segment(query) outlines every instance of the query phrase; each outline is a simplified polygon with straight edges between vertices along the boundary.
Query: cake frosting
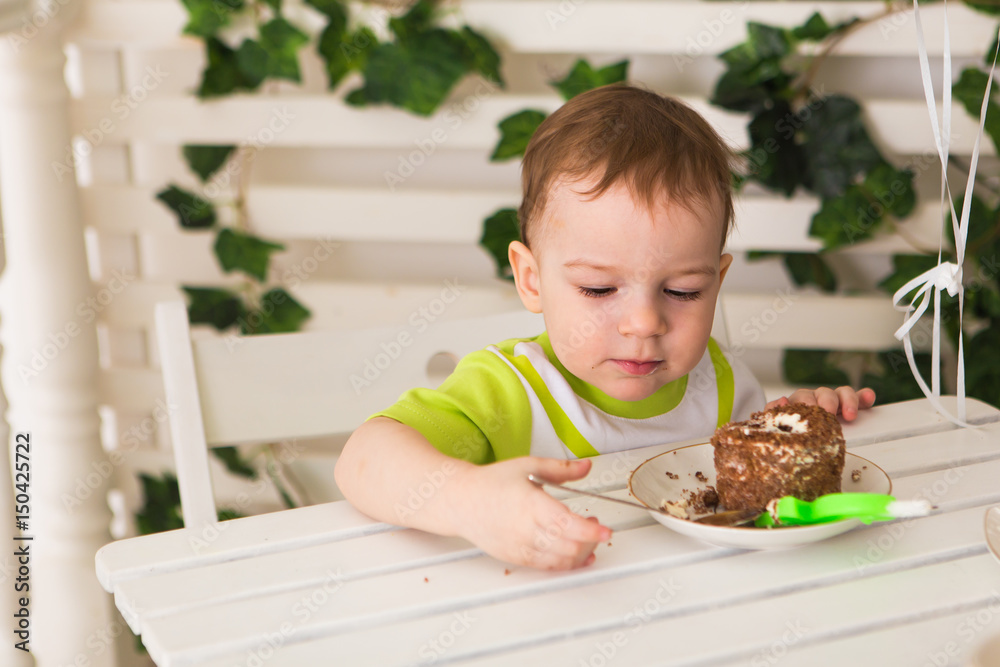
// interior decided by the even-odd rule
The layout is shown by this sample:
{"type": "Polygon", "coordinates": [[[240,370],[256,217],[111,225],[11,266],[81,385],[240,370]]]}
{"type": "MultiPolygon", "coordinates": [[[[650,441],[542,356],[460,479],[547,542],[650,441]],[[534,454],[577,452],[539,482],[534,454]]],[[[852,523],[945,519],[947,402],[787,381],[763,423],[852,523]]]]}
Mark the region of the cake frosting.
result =
{"type": "Polygon", "coordinates": [[[834,415],[817,406],[793,403],[754,413],[747,421],[729,423],[717,429],[711,440],[713,446],[717,491],[720,505],[726,509],[763,509],[770,500],[787,495],[810,501],[824,494],[840,492],[845,458],[845,442],[840,424],[834,415]]]}

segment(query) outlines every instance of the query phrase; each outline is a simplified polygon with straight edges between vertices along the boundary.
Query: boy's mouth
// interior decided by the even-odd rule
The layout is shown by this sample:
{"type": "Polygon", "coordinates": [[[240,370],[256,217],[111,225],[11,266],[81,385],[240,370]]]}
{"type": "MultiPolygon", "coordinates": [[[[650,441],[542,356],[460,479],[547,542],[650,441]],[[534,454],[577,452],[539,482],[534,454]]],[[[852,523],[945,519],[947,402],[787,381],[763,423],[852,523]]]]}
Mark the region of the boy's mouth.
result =
{"type": "Polygon", "coordinates": [[[662,362],[661,360],[642,361],[638,360],[625,360],[615,359],[614,362],[620,369],[629,374],[639,376],[649,375],[659,368],[662,362]]]}

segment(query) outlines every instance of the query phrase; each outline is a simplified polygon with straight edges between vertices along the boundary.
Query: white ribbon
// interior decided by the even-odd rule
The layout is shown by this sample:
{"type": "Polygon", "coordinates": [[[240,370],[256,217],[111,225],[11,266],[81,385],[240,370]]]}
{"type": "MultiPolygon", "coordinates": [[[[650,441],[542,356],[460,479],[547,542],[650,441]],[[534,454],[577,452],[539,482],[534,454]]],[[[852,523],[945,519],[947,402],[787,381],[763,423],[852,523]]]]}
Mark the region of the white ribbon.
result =
{"type": "Polygon", "coordinates": [[[980,116],[979,130],[974,144],[960,219],[956,212],[946,174],[950,141],[952,75],[949,33],[947,19],[947,0],[944,4],[943,102],[942,121],[939,126],[926,46],[917,0],[913,0],[915,21],[922,80],[936,147],[942,166],[942,214],[950,208],[955,241],[956,262],[942,262],[943,231],[939,244],[938,265],[909,281],[893,295],[893,307],[905,312],[904,323],[895,333],[895,337],[902,341],[909,366],[913,375],[924,394],[939,413],[953,423],[965,427],[972,426],[966,422],[964,349],[962,330],[964,303],[964,289],[962,281],[973,189],[996,61],[996,55],[988,79],[980,116]],[[959,339],[957,355],[957,380],[958,416],[951,415],[940,402],[940,343],[941,327],[940,298],[943,291],[959,298],[959,339]],[[910,332],[927,309],[932,291],[934,299],[934,317],[932,333],[932,382],[929,388],[915,364],[910,332]],[[908,305],[900,306],[900,301],[913,290],[917,290],[908,305]]]}

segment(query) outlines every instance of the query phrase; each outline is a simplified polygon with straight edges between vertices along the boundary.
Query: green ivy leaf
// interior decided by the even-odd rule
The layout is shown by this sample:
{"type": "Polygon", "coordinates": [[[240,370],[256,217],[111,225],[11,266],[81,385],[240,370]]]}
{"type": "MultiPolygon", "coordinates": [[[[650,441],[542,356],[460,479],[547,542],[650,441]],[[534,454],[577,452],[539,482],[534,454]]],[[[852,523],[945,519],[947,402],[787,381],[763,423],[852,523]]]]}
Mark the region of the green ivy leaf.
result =
{"type": "Polygon", "coordinates": [[[267,4],[273,11],[276,15],[280,14],[282,6],[282,0],[264,0],[265,4],[267,4]]]}
{"type": "Polygon", "coordinates": [[[238,90],[246,89],[246,82],[239,66],[236,52],[215,37],[208,37],[205,42],[207,67],[202,74],[202,80],[196,95],[200,98],[208,98],[225,95],[238,90]]]}
{"type": "Polygon", "coordinates": [[[827,37],[833,30],[822,16],[818,12],[814,12],[803,25],[792,29],[792,36],[798,40],[804,40],[821,41],[827,37]]]}
{"type": "Polygon", "coordinates": [[[215,253],[223,270],[227,273],[238,270],[262,282],[266,279],[271,253],[284,249],[283,245],[270,242],[236,230],[225,228],[220,231],[214,245],[215,253]]]}
{"type": "Polygon", "coordinates": [[[745,72],[759,67],[762,61],[777,61],[790,54],[794,44],[789,31],[756,22],[747,22],[747,40],[720,54],[719,57],[733,70],[745,72]]]}
{"type": "Polygon", "coordinates": [[[390,19],[389,26],[401,44],[405,44],[412,41],[419,35],[432,29],[432,21],[435,11],[436,1],[424,0],[418,0],[404,16],[390,19]]]}
{"type": "MultiPolygon", "coordinates": [[[[1000,32],[997,32],[997,36],[995,37],[984,58],[983,62],[987,67],[991,67],[997,57],[997,52],[1000,47],[1000,32]]],[[[1000,15],[1000,2],[994,6],[1000,15]]]]}
{"type": "MultiPolygon", "coordinates": [[[[982,283],[975,289],[966,288],[965,296],[967,313],[971,312],[975,317],[988,320],[1000,320],[1000,293],[994,284],[982,283]]],[[[991,323],[994,327],[997,323],[991,323]]]]}
{"type": "Polygon", "coordinates": [[[966,4],[976,10],[991,15],[1000,15],[1000,5],[994,0],[965,0],[965,4],[966,4]]]}
{"type": "Polygon", "coordinates": [[[258,476],[257,470],[249,464],[249,462],[242,458],[236,447],[232,446],[213,448],[210,450],[214,456],[222,462],[229,471],[235,475],[249,479],[256,479],[258,476]]]}
{"type": "Polygon", "coordinates": [[[501,88],[505,87],[505,82],[500,72],[501,58],[490,42],[484,36],[465,25],[460,32],[465,44],[465,61],[469,69],[478,73],[488,80],[497,83],[501,88]]]}
{"type": "Polygon", "coordinates": [[[211,203],[192,193],[172,184],[158,193],[155,197],[175,213],[182,228],[187,229],[200,229],[212,227],[216,221],[216,212],[211,203]]]}
{"type": "Polygon", "coordinates": [[[379,43],[377,36],[368,27],[361,27],[351,35],[341,47],[346,59],[349,69],[353,71],[363,71],[366,66],[370,53],[379,43]]]}
{"type": "Polygon", "coordinates": [[[268,75],[270,67],[270,57],[268,53],[260,43],[251,39],[247,38],[241,44],[236,53],[236,60],[241,80],[241,88],[245,90],[256,90],[268,75]]]}
{"type": "Polygon", "coordinates": [[[182,149],[183,156],[190,169],[197,174],[202,182],[206,182],[218,169],[224,165],[236,147],[235,145],[185,145],[182,149]]]}
{"type": "Polygon", "coordinates": [[[342,4],[336,0],[306,0],[309,4],[328,17],[328,21],[319,38],[317,49],[325,64],[328,77],[328,88],[334,89],[351,69],[346,50],[346,36],[348,17],[347,11],[342,4]]]}
{"type": "Polygon", "coordinates": [[[729,109],[741,112],[758,113],[770,107],[773,99],[780,96],[792,82],[792,77],[781,69],[779,61],[762,61],[758,67],[750,70],[729,70],[718,80],[710,103],[729,109]]]}
{"type": "Polygon", "coordinates": [[[344,32],[347,26],[348,14],[344,4],[338,0],[305,0],[305,4],[311,6],[329,19],[328,26],[332,25],[336,25],[340,26],[340,31],[344,32]]]}
{"type": "Polygon", "coordinates": [[[349,94],[347,102],[358,106],[371,103],[389,103],[423,116],[429,116],[437,109],[457,82],[467,71],[463,56],[463,43],[456,33],[440,29],[433,29],[409,37],[405,44],[379,44],[370,51],[364,69],[365,85],[349,94]]]}
{"type": "Polygon", "coordinates": [[[298,61],[298,49],[309,41],[309,37],[303,32],[283,18],[278,17],[260,27],[260,45],[268,55],[268,76],[298,82],[301,78],[298,61]]]}
{"type": "Polygon", "coordinates": [[[995,325],[984,329],[968,340],[965,350],[966,360],[975,360],[975,363],[966,363],[966,384],[968,396],[981,399],[993,405],[1000,405],[1000,374],[996,370],[1000,365],[1000,327],[995,325]]]}
{"type": "Polygon", "coordinates": [[[224,27],[230,23],[234,13],[243,8],[244,4],[243,0],[181,0],[188,13],[188,22],[183,31],[186,34],[207,38],[213,37],[224,27]]]}
{"type": "Polygon", "coordinates": [[[884,161],[869,136],[862,121],[860,107],[854,100],[840,95],[832,95],[812,103],[808,117],[801,110],[796,117],[802,119],[802,131],[804,138],[804,153],[807,159],[806,186],[821,197],[835,197],[843,194],[850,185],[854,184],[860,175],[884,161]]]}
{"type": "MultiPolygon", "coordinates": [[[[1000,221],[997,212],[992,210],[983,199],[976,195],[973,195],[970,209],[967,234],[967,244],[979,244],[986,241],[989,237],[995,233],[995,228],[1000,221]]],[[[955,242],[951,213],[949,209],[945,223],[945,231],[950,244],[954,248],[955,242]]],[[[955,210],[960,220],[963,213],[963,195],[956,197],[954,201],[955,210]]]]}
{"type": "Polygon", "coordinates": [[[283,288],[276,288],[269,291],[262,296],[260,306],[248,315],[241,323],[241,332],[248,335],[257,334],[284,333],[298,331],[303,323],[311,316],[311,312],[295,299],[283,288]]]}
{"type": "Polygon", "coordinates": [[[498,125],[501,137],[490,157],[490,161],[501,161],[517,157],[522,157],[531,138],[538,127],[547,117],[545,112],[534,110],[523,110],[505,118],[498,125]]]}
{"type": "Polygon", "coordinates": [[[505,208],[497,211],[484,222],[483,232],[479,243],[493,258],[496,264],[496,274],[498,278],[512,279],[512,271],[509,263],[508,248],[511,241],[518,240],[520,235],[517,211],[511,208],[505,208]]]}
{"type": "Polygon", "coordinates": [[[223,332],[245,316],[246,312],[242,299],[235,293],[229,290],[218,288],[181,287],[187,295],[189,302],[187,307],[190,324],[208,324],[223,332]]]}
{"type": "Polygon", "coordinates": [[[831,350],[820,350],[786,349],[783,356],[783,371],[786,381],[795,386],[805,386],[814,387],[821,386],[836,387],[850,384],[847,374],[842,370],[834,365],[831,360],[831,350]]]}
{"type": "Polygon", "coordinates": [[[877,285],[889,294],[893,294],[912,279],[937,265],[938,261],[936,256],[907,254],[900,254],[892,256],[893,271],[877,285]]]}
{"type": "Polygon", "coordinates": [[[898,170],[890,164],[882,162],[869,171],[865,177],[863,185],[868,194],[870,200],[878,202],[885,212],[899,219],[907,217],[915,209],[917,198],[913,183],[914,173],[908,169],[898,170]]]}
{"type": "Polygon", "coordinates": [[[813,284],[826,292],[835,292],[837,284],[836,277],[821,255],[810,253],[785,253],[784,258],[784,263],[796,285],[801,286],[813,284]]]}
{"type": "MultiPolygon", "coordinates": [[[[953,85],[952,91],[954,99],[960,102],[971,116],[978,121],[980,114],[988,80],[988,74],[976,68],[969,67],[963,70],[961,76],[953,85]]],[[[985,131],[991,138],[998,153],[1000,153],[1000,105],[997,104],[998,87],[995,83],[992,89],[991,99],[987,105],[985,131]]]]}
{"type": "Polygon", "coordinates": [[[136,514],[137,529],[140,535],[144,535],[183,528],[183,521],[180,509],[180,497],[179,488],[176,477],[170,473],[166,473],[160,478],[154,477],[145,473],[139,473],[144,502],[143,506],[136,514]]]}
{"type": "Polygon", "coordinates": [[[833,249],[869,238],[883,224],[883,218],[879,208],[874,208],[863,186],[851,186],[841,196],[823,199],[820,210],[812,217],[809,235],[823,241],[824,249],[833,249]]]}
{"type": "MultiPolygon", "coordinates": [[[[905,354],[902,350],[892,350],[877,353],[876,358],[881,369],[879,373],[866,372],[861,379],[861,386],[872,388],[875,392],[878,404],[892,403],[924,397],[909,367],[905,354]]],[[[925,378],[930,378],[931,356],[927,353],[914,353],[914,360],[919,370],[925,378]]]]}
{"type": "Polygon", "coordinates": [[[626,81],[629,64],[628,60],[621,61],[596,70],[586,60],[580,59],[574,65],[568,74],[562,79],[551,83],[561,94],[564,99],[568,100],[580,93],[605,85],[626,81]]]}
{"type": "Polygon", "coordinates": [[[795,141],[793,133],[781,131],[782,122],[791,116],[791,109],[787,102],[779,101],[770,109],[759,112],[748,125],[751,147],[747,154],[748,162],[751,166],[749,177],[772,189],[782,192],[787,196],[791,196],[801,181],[805,172],[807,161],[802,149],[795,141]]]}

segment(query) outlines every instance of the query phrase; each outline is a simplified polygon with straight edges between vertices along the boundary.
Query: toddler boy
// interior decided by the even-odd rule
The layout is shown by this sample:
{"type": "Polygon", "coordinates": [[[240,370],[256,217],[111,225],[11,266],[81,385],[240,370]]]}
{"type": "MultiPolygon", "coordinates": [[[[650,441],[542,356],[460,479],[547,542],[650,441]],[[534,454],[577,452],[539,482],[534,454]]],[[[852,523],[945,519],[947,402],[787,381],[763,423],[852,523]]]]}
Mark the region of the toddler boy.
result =
{"type": "MultiPolygon", "coordinates": [[[[762,388],[743,364],[725,353],[710,337],[717,295],[733,257],[722,252],[734,218],[731,182],[732,152],[702,117],[678,101],[627,85],[611,85],[577,95],[544,121],[530,141],[522,165],[521,241],[511,242],[509,256],[519,297],[529,311],[543,314],[546,331],[537,337],[505,341],[468,355],[438,390],[414,389],[360,427],[349,440],[336,467],[336,481],[349,501],[374,518],[446,535],[461,535],[500,560],[550,569],[565,569],[592,563],[596,544],[609,538],[611,529],[577,515],[526,479],[529,472],[557,483],[582,478],[590,469],[589,456],[710,435],[717,426],[766,407],[762,388]],[[399,512],[411,490],[432,478],[444,481],[419,510],[399,512]]],[[[776,402],[815,402],[849,420],[875,400],[873,391],[842,388],[799,391],[776,402]]]]}

